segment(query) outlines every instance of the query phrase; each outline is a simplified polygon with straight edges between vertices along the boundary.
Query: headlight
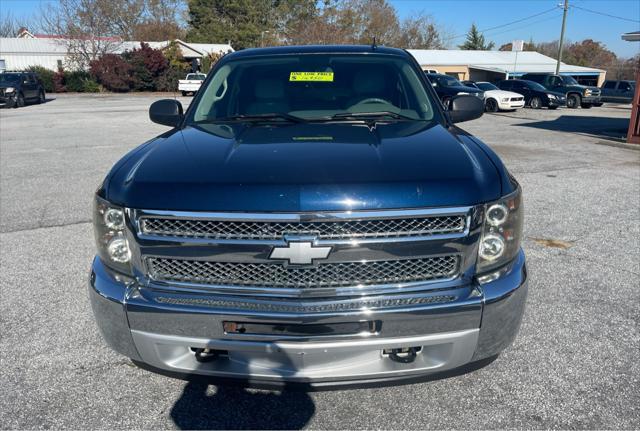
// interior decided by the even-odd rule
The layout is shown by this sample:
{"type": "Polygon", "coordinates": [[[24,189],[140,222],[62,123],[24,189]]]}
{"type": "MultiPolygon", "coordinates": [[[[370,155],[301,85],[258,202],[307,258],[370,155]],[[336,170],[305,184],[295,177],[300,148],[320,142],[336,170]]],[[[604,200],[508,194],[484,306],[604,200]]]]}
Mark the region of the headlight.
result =
{"type": "Polygon", "coordinates": [[[591,89],[585,89],[584,91],[584,95],[587,96],[591,95],[592,93],[591,89]]]}
{"type": "Polygon", "coordinates": [[[93,220],[95,237],[98,254],[105,264],[122,273],[131,274],[131,253],[126,236],[124,209],[114,205],[96,195],[94,201],[93,220]]]}
{"type": "Polygon", "coordinates": [[[502,97],[501,102],[509,102],[509,98],[503,98],[502,97]]]}
{"type": "Polygon", "coordinates": [[[521,194],[521,189],[519,185],[516,190],[499,201],[484,205],[484,215],[483,232],[478,253],[477,272],[482,273],[506,264],[514,258],[519,252],[523,225],[523,208],[521,194]]]}
{"type": "Polygon", "coordinates": [[[552,100],[555,100],[556,98],[556,96],[552,94],[547,94],[547,97],[552,100]]]}
{"type": "Polygon", "coordinates": [[[5,92],[6,94],[15,92],[15,88],[11,87],[7,87],[6,89],[5,87],[5,92]]]}
{"type": "Polygon", "coordinates": [[[475,94],[478,98],[483,99],[484,99],[484,92],[480,92],[475,94]]]}

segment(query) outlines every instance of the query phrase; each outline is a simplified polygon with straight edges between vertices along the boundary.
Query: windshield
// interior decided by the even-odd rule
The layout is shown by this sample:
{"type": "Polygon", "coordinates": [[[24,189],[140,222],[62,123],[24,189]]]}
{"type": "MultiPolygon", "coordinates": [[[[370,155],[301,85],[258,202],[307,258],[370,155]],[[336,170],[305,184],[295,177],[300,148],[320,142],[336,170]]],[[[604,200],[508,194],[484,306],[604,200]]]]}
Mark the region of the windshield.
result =
{"type": "Polygon", "coordinates": [[[438,83],[440,85],[444,87],[459,87],[463,85],[455,78],[448,76],[437,76],[439,77],[435,77],[435,79],[438,83]]]}
{"type": "Polygon", "coordinates": [[[413,120],[431,120],[434,115],[434,105],[410,62],[402,57],[383,55],[341,54],[297,54],[264,57],[242,58],[229,61],[216,70],[198,99],[188,122],[207,122],[237,120],[260,116],[288,120],[320,120],[346,118],[351,114],[362,116],[371,113],[394,119],[413,120]]]}
{"type": "Polygon", "coordinates": [[[547,89],[540,84],[533,81],[524,80],[523,82],[531,89],[537,90],[540,91],[547,91],[547,89]]]}
{"type": "Polygon", "coordinates": [[[16,83],[20,81],[20,75],[18,74],[4,73],[0,73],[0,83],[16,83]]]}
{"type": "Polygon", "coordinates": [[[206,75],[202,74],[187,74],[186,79],[189,80],[204,80],[206,77],[206,75]]]}
{"type": "Polygon", "coordinates": [[[494,85],[490,83],[482,82],[478,83],[476,83],[476,86],[482,90],[484,91],[499,90],[499,88],[494,85]]]}
{"type": "Polygon", "coordinates": [[[565,84],[568,85],[580,85],[573,77],[569,76],[562,76],[562,78],[565,84]]]}

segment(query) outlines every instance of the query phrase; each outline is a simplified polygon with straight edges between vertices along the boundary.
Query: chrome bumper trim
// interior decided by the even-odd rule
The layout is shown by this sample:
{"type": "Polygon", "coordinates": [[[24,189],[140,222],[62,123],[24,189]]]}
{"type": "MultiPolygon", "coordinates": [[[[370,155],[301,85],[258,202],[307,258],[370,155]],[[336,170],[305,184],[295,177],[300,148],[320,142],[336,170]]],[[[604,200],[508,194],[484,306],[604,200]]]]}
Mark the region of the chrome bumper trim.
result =
{"type": "Polygon", "coordinates": [[[144,362],[154,367],[174,372],[193,373],[222,377],[250,378],[255,380],[274,381],[313,382],[352,380],[362,380],[395,376],[402,377],[429,372],[438,372],[462,366],[470,361],[477,343],[479,329],[470,329],[462,331],[433,334],[417,337],[303,343],[295,342],[263,342],[181,337],[155,334],[133,330],[132,335],[144,362]],[[383,349],[417,347],[421,349],[413,363],[396,363],[383,354],[383,349]],[[198,362],[191,348],[210,348],[228,351],[228,355],[209,362],[198,362]]]}

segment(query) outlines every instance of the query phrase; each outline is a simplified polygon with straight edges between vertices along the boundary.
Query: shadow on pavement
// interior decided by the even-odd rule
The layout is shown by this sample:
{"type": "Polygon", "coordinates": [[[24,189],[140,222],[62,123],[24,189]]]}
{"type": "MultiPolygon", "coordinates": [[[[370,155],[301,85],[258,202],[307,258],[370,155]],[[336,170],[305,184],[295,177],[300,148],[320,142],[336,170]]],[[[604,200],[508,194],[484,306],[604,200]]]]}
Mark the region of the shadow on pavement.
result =
{"type": "Polygon", "coordinates": [[[563,115],[553,120],[545,121],[529,122],[514,124],[513,126],[529,127],[548,130],[572,133],[582,134],[590,136],[604,138],[625,139],[629,124],[629,119],[625,118],[590,116],[581,116],[563,115]]]}
{"type": "Polygon", "coordinates": [[[306,425],[315,412],[315,405],[309,394],[302,392],[284,390],[280,392],[257,390],[251,390],[236,386],[211,386],[205,381],[195,381],[187,383],[180,398],[176,401],[170,413],[172,419],[178,428],[183,429],[301,429],[306,425]]]}

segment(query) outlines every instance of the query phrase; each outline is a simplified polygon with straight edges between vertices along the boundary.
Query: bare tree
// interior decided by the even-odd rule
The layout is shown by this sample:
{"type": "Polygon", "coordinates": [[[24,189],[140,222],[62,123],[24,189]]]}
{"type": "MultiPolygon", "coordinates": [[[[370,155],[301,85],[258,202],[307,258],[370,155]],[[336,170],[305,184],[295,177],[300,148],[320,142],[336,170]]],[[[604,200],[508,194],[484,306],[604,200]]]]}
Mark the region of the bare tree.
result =
{"type": "Polygon", "coordinates": [[[43,30],[49,34],[59,36],[57,41],[66,47],[68,53],[67,60],[67,66],[71,68],[86,68],[90,62],[105,54],[115,51],[121,45],[121,39],[113,33],[114,23],[110,13],[114,5],[110,0],[60,0],[44,7],[41,14],[41,25],[43,30]]]}
{"type": "Polygon", "coordinates": [[[8,11],[0,16],[0,37],[15,37],[18,30],[16,21],[10,11],[8,11]]]}
{"type": "Polygon", "coordinates": [[[71,68],[86,68],[90,62],[105,54],[115,52],[121,45],[123,40],[168,40],[176,38],[184,33],[178,22],[178,17],[185,0],[60,0],[56,3],[50,3],[41,10],[41,27],[46,33],[59,36],[57,42],[65,46],[68,52],[67,66],[71,68]]]}
{"type": "Polygon", "coordinates": [[[443,30],[439,29],[431,16],[423,13],[419,13],[405,19],[401,24],[399,37],[396,41],[397,46],[408,49],[445,49],[445,43],[442,36],[443,30]]]}
{"type": "Polygon", "coordinates": [[[17,37],[18,33],[22,27],[27,28],[32,31],[35,29],[31,20],[23,17],[19,18],[15,17],[10,11],[6,11],[6,13],[0,15],[0,37],[17,37]]]}

